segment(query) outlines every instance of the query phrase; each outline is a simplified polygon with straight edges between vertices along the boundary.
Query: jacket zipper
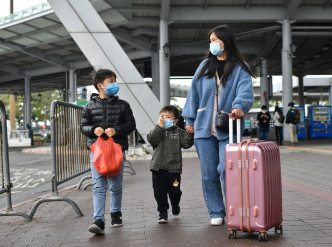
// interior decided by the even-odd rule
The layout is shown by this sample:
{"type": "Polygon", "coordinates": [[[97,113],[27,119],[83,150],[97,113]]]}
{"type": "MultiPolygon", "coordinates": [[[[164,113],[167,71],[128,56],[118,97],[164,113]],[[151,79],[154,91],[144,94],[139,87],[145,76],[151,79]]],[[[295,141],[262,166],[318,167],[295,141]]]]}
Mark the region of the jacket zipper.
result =
{"type": "Polygon", "coordinates": [[[104,130],[106,130],[107,115],[106,110],[106,99],[103,99],[103,103],[104,117],[104,130]]]}

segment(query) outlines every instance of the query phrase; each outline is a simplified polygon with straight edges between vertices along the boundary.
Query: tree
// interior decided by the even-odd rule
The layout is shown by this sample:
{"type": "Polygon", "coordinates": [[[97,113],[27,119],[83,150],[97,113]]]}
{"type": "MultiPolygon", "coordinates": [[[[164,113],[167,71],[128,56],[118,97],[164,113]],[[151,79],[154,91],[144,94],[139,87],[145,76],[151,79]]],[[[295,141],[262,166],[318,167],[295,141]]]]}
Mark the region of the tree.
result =
{"type": "MultiPolygon", "coordinates": [[[[31,120],[34,121],[38,118],[38,121],[44,121],[49,120],[51,104],[53,100],[60,100],[62,99],[58,90],[55,90],[51,91],[47,91],[40,93],[32,93],[31,96],[31,120]],[[41,99],[38,98],[39,94],[41,95],[41,99]]],[[[19,126],[23,127],[23,116],[24,102],[23,104],[24,96],[22,95],[18,95],[16,101],[16,120],[19,126]]],[[[3,102],[5,105],[6,110],[6,114],[9,114],[9,94],[0,94],[0,98],[3,102]]]]}

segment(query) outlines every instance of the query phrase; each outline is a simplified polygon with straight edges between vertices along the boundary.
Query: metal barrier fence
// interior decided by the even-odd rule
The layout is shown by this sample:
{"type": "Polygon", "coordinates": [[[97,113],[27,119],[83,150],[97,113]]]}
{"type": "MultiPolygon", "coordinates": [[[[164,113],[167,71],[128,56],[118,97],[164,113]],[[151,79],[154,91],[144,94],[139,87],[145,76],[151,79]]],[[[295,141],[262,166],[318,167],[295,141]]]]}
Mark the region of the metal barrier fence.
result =
{"type": "Polygon", "coordinates": [[[6,193],[7,195],[7,204],[6,211],[0,213],[0,216],[20,216],[24,217],[27,221],[31,221],[31,217],[23,212],[13,211],[12,207],[11,192],[12,185],[10,181],[10,170],[9,163],[8,146],[7,125],[6,121],[7,119],[5,109],[5,107],[2,101],[0,99],[0,119],[1,123],[0,128],[0,141],[1,145],[0,147],[1,167],[1,171],[0,169],[1,175],[1,179],[0,177],[1,183],[0,194],[2,194],[6,193]]]}
{"type": "Polygon", "coordinates": [[[30,216],[32,218],[39,205],[44,202],[61,201],[66,201],[71,205],[79,216],[84,216],[76,203],[68,198],[58,196],[58,185],[83,174],[90,171],[90,155],[89,151],[86,147],[87,137],[82,134],[80,130],[80,126],[83,107],[65,102],[57,101],[53,101],[51,107],[51,145],[53,169],[52,182],[52,196],[41,199],[36,202],[31,211],[30,216]]]}

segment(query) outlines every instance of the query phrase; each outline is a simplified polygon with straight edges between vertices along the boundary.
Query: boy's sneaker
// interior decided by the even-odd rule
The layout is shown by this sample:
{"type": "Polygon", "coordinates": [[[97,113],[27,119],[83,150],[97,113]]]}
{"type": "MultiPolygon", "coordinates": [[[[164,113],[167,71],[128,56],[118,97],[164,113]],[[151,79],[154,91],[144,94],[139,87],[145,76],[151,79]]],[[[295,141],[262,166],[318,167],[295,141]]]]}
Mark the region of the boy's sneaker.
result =
{"type": "Polygon", "coordinates": [[[167,216],[167,212],[165,213],[160,213],[158,221],[159,224],[163,224],[168,223],[167,219],[168,217],[167,216]]]}
{"type": "Polygon", "coordinates": [[[104,232],[105,224],[103,220],[99,219],[98,219],[89,227],[88,231],[97,235],[104,234],[104,232]]]}
{"type": "Polygon", "coordinates": [[[174,216],[178,216],[180,213],[180,207],[178,206],[176,207],[172,207],[172,213],[174,216]]]}
{"type": "Polygon", "coordinates": [[[122,215],[121,211],[117,211],[119,212],[111,213],[111,226],[114,227],[121,227],[123,225],[122,222],[122,218],[121,220],[122,215]]]}

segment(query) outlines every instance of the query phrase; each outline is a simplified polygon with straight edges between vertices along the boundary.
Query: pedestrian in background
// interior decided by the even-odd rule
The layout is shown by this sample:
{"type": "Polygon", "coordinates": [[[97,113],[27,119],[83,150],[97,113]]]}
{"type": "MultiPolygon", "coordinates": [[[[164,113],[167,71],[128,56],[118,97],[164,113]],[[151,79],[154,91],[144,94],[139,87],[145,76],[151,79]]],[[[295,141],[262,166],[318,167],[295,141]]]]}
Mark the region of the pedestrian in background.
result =
{"type": "MultiPolygon", "coordinates": [[[[115,95],[119,92],[119,87],[116,82],[116,75],[113,71],[106,69],[101,69],[94,73],[92,80],[95,88],[99,91],[99,95],[93,95],[90,102],[84,107],[82,116],[81,127],[81,132],[88,137],[87,147],[89,148],[100,136],[106,140],[112,136],[114,142],[120,144],[123,152],[123,157],[125,157],[125,150],[128,150],[128,135],[135,130],[136,125],[132,110],[128,102],[120,99],[115,95]]],[[[120,174],[115,177],[105,177],[97,171],[93,163],[93,154],[91,151],[90,158],[93,187],[94,223],[89,227],[89,231],[96,234],[104,234],[105,222],[105,209],[106,195],[108,184],[110,189],[111,199],[110,207],[111,219],[111,227],[117,227],[122,226],[122,214],[121,210],[122,204],[122,189],[124,158],[123,158],[121,170],[120,174]]]]}
{"type": "Polygon", "coordinates": [[[297,109],[294,108],[294,102],[290,102],[288,105],[288,109],[289,109],[286,115],[286,124],[288,124],[288,128],[290,137],[291,145],[297,145],[298,143],[298,139],[296,131],[296,126],[300,119],[300,115],[297,109]]]}
{"type": "Polygon", "coordinates": [[[285,118],[283,114],[283,113],[278,106],[275,106],[274,115],[273,117],[274,121],[275,132],[277,145],[278,145],[282,146],[283,134],[282,136],[283,125],[285,118]]]}
{"type": "Polygon", "coordinates": [[[257,115],[258,124],[259,128],[259,139],[262,140],[268,140],[268,136],[269,130],[270,121],[271,117],[270,114],[267,109],[266,105],[263,105],[261,108],[261,110],[257,115]]]}
{"type": "MultiPolygon", "coordinates": [[[[252,76],[254,76],[236,45],[233,32],[227,25],[221,25],[216,27],[209,32],[208,37],[210,44],[210,50],[206,57],[199,66],[194,75],[189,93],[183,111],[183,115],[186,120],[186,129],[188,133],[194,133],[195,145],[200,161],[201,168],[203,193],[206,205],[208,209],[211,220],[211,225],[220,225],[224,223],[224,218],[226,214],[222,192],[223,191],[226,197],[225,182],[225,147],[229,142],[229,131],[216,128],[215,126],[217,111],[222,111],[233,114],[234,118],[241,118],[249,111],[252,105],[254,97],[252,83],[252,76]],[[220,177],[223,184],[223,189],[221,189],[220,177]]],[[[244,131],[244,120],[242,119],[241,125],[244,131]]]]}

